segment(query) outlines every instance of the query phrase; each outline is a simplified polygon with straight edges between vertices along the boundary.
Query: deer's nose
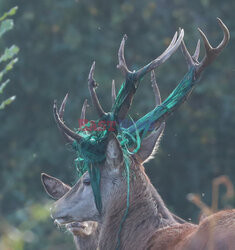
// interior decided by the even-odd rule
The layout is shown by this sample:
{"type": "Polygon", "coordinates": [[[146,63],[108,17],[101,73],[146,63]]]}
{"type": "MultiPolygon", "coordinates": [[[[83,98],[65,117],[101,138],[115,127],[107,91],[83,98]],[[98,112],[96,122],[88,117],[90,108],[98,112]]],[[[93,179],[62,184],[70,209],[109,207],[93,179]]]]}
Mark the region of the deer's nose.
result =
{"type": "Polygon", "coordinates": [[[53,211],[53,207],[50,207],[50,215],[52,219],[54,219],[52,211],[53,211]]]}
{"type": "Polygon", "coordinates": [[[50,215],[53,220],[58,219],[56,218],[60,217],[57,204],[55,202],[50,208],[50,215]]]}
{"type": "Polygon", "coordinates": [[[57,202],[53,204],[50,209],[51,218],[58,224],[64,224],[69,223],[73,221],[71,217],[66,213],[65,209],[64,209],[59,205],[61,204],[57,204],[57,202]]]}

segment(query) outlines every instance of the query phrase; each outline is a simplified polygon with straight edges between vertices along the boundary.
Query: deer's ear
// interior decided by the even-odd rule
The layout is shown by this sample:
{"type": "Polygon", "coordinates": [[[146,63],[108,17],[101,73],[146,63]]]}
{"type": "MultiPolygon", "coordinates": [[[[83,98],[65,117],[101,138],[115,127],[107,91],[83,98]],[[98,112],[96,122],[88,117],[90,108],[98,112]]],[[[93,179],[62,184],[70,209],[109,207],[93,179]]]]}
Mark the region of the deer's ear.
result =
{"type": "Polygon", "coordinates": [[[41,180],[45,190],[49,196],[53,198],[54,199],[58,200],[59,199],[67,193],[67,192],[72,188],[58,179],[49,175],[42,173],[41,176],[41,180]]]}
{"type": "Polygon", "coordinates": [[[112,169],[119,168],[123,165],[123,154],[121,146],[119,142],[114,133],[112,133],[109,135],[108,142],[106,150],[106,162],[108,166],[112,169]]]}
{"type": "Polygon", "coordinates": [[[137,157],[141,162],[142,163],[146,162],[154,157],[154,155],[157,151],[160,141],[162,135],[165,127],[165,122],[163,122],[158,129],[154,131],[147,137],[142,141],[141,146],[139,150],[136,154],[137,157]]]}

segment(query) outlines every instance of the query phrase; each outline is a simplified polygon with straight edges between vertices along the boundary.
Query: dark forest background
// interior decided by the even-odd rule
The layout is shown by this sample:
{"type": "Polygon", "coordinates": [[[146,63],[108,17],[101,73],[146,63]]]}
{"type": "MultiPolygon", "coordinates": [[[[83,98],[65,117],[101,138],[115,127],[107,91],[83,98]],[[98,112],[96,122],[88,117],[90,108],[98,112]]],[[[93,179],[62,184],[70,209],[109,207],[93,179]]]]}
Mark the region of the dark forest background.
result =
{"type": "MultiPolygon", "coordinates": [[[[126,59],[130,68],[135,69],[142,66],[162,53],[176,30],[181,26],[185,31],[185,41],[190,50],[194,50],[198,37],[197,26],[205,31],[212,44],[216,45],[223,37],[215,17],[220,17],[230,29],[231,39],[227,48],[214,64],[208,68],[190,99],[168,119],[164,136],[158,153],[154,160],[146,164],[147,173],[170,209],[180,216],[187,220],[197,221],[200,210],[186,199],[188,193],[198,193],[206,204],[211,204],[211,183],[214,178],[221,175],[228,175],[235,184],[235,62],[234,58],[235,44],[235,24],[234,19],[235,1],[205,0],[192,1],[182,0],[115,0],[111,1],[99,0],[42,0],[38,1],[26,0],[18,1],[0,0],[0,10],[2,14],[17,4],[19,9],[14,18],[15,22],[14,30],[7,33],[0,42],[1,52],[8,44],[15,43],[20,49],[19,60],[14,69],[8,76],[12,81],[1,98],[16,94],[16,100],[0,112],[0,249],[35,249],[74,249],[71,236],[55,227],[49,215],[49,207],[51,202],[44,191],[39,177],[42,171],[59,178],[71,185],[76,181],[77,177],[74,165],[75,156],[64,143],[55,124],[52,113],[53,100],[62,101],[65,94],[70,93],[65,115],[65,119],[70,127],[77,127],[82,105],[85,98],[90,102],[87,84],[87,78],[92,61],[96,61],[95,77],[100,86],[97,90],[104,109],[108,111],[111,105],[111,83],[114,78],[119,89],[123,79],[117,67],[117,53],[123,34],[127,34],[126,59]]],[[[163,99],[170,93],[188,70],[179,49],[169,60],[156,70],[157,79],[163,99]]],[[[141,83],[132,106],[131,114],[136,120],[154,107],[154,98],[149,75],[141,83]]],[[[90,107],[87,113],[88,119],[96,119],[95,114],[90,107]]],[[[225,206],[223,199],[220,203],[220,208],[225,206]]],[[[226,191],[222,188],[221,195],[226,191]]]]}

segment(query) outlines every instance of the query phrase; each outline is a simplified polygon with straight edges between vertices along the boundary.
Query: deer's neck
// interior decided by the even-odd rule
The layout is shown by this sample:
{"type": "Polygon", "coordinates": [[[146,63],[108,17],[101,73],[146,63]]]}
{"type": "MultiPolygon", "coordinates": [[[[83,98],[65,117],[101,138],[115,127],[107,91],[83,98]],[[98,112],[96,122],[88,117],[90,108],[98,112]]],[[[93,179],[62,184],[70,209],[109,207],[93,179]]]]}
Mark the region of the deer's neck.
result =
{"type": "MultiPolygon", "coordinates": [[[[160,196],[150,182],[147,176],[143,173],[142,175],[136,177],[130,187],[130,204],[127,217],[122,227],[120,235],[120,249],[143,249],[148,240],[154,232],[158,229],[175,224],[176,222],[166,207],[160,196]]],[[[117,200],[114,198],[103,219],[101,231],[99,239],[99,249],[116,249],[118,238],[118,232],[120,229],[121,224],[126,208],[126,185],[123,190],[118,190],[119,196],[117,200]],[[123,197],[119,198],[122,191],[123,197]]]]}
{"type": "Polygon", "coordinates": [[[97,248],[98,240],[98,235],[92,235],[88,237],[86,237],[74,236],[74,240],[76,247],[77,250],[84,250],[91,249],[95,249],[97,248]]]}
{"type": "MultiPolygon", "coordinates": [[[[162,219],[162,223],[163,225],[165,220],[166,227],[169,224],[175,224],[176,222],[176,221],[173,217],[171,212],[169,211],[161,197],[157,191],[151,183],[150,182],[150,187],[152,196],[156,203],[156,205],[158,208],[158,218],[160,215],[162,219]]],[[[163,226],[164,228],[164,225],[163,226]]]]}
{"type": "Polygon", "coordinates": [[[92,250],[97,249],[99,233],[100,231],[100,225],[98,225],[96,229],[94,229],[92,233],[90,235],[78,236],[74,235],[74,240],[76,247],[77,250],[92,250]]]}

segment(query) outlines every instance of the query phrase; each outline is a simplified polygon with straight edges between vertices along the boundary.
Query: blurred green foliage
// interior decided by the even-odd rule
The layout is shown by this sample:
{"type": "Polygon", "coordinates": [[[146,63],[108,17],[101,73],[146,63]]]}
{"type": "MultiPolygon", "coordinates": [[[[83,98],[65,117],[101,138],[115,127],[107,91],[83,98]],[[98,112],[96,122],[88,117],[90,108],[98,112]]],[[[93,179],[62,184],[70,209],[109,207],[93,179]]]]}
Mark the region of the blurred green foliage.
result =
{"type": "MultiPolygon", "coordinates": [[[[235,62],[233,54],[235,43],[234,1],[204,0],[197,1],[177,0],[116,0],[108,2],[103,0],[72,0],[10,1],[2,0],[0,4],[0,13],[4,13],[16,4],[20,7],[16,15],[14,31],[6,33],[0,41],[0,49],[5,48],[10,43],[17,44],[21,50],[19,61],[9,76],[14,84],[8,86],[7,95],[17,95],[17,101],[0,113],[1,124],[0,137],[1,146],[0,161],[0,225],[1,243],[7,249],[73,249],[72,237],[56,229],[46,210],[48,200],[40,181],[40,172],[46,172],[72,185],[77,179],[73,161],[75,156],[64,143],[55,125],[52,114],[52,104],[54,99],[61,101],[65,94],[69,91],[69,100],[66,111],[65,120],[70,127],[77,127],[83,100],[88,97],[87,78],[92,61],[97,60],[95,76],[100,85],[97,91],[105,111],[111,107],[111,82],[114,78],[119,88],[124,79],[116,68],[117,60],[117,53],[122,36],[126,33],[129,37],[126,49],[126,60],[131,69],[135,69],[145,64],[161,53],[168,44],[175,31],[180,27],[185,28],[185,41],[191,51],[195,48],[198,36],[197,27],[201,27],[207,34],[212,44],[216,44],[223,38],[215,17],[220,16],[232,33],[230,44],[214,64],[205,72],[200,84],[195,90],[189,101],[167,121],[166,130],[157,157],[146,165],[147,172],[170,208],[183,218],[196,220],[199,211],[186,200],[186,195],[191,192],[204,194],[202,199],[210,205],[212,179],[222,174],[227,174],[235,184],[235,84],[235,62]]],[[[176,85],[187,70],[185,62],[179,50],[175,55],[157,70],[157,78],[163,99],[167,96],[176,85]]],[[[143,80],[133,103],[131,114],[134,119],[138,118],[154,107],[154,99],[149,76],[143,80]]],[[[89,119],[96,119],[95,112],[90,108],[87,115],[89,119]]],[[[12,48],[8,54],[15,53],[12,48]]],[[[9,59],[7,55],[0,60],[9,59]]]]}
{"type": "MultiPolygon", "coordinates": [[[[8,64],[4,66],[4,69],[0,71],[0,94],[2,94],[5,88],[9,82],[9,79],[6,80],[2,82],[4,75],[13,68],[14,64],[16,63],[18,59],[13,57],[18,53],[19,49],[17,46],[13,45],[9,48],[6,48],[2,55],[0,57],[0,64],[4,63],[10,60],[8,64]]],[[[7,17],[15,15],[16,11],[17,11],[18,7],[14,7],[9,10],[9,11],[4,13],[0,18],[0,40],[4,34],[5,33],[13,28],[14,24],[13,20],[11,19],[7,19],[7,17]]],[[[13,97],[8,98],[0,103],[0,110],[4,109],[6,105],[10,104],[15,100],[15,96],[11,96],[13,97]]]]}

